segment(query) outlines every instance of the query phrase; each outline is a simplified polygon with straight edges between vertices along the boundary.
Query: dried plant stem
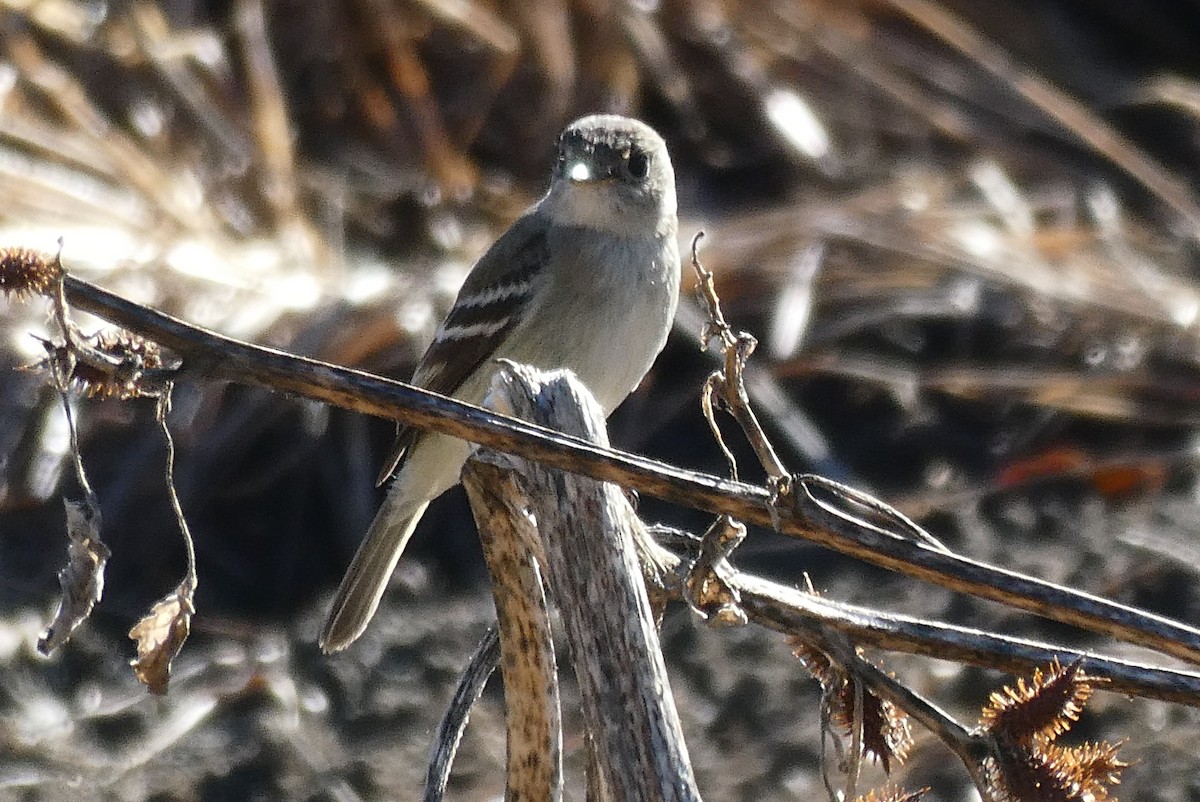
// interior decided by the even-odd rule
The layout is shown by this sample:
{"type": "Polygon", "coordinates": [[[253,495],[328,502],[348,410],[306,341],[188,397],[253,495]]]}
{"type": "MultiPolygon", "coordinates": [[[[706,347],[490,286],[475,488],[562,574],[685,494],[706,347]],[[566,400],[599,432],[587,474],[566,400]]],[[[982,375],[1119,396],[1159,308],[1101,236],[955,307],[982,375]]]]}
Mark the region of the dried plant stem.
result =
{"type": "Polygon", "coordinates": [[[990,799],[988,779],[982,769],[983,760],[987,755],[986,739],[981,739],[958,723],[953,717],[928,700],[913,691],[859,655],[849,640],[839,634],[810,629],[800,635],[815,644],[837,664],[853,674],[861,685],[879,697],[890,701],[933,733],[958,756],[970,775],[983,799],[990,799]]]}
{"type": "Polygon", "coordinates": [[[407,424],[472,441],[592,478],[612,482],[667,501],[773,529],[959,592],[983,597],[1200,664],[1200,629],[1074,590],[930,548],[860,520],[833,513],[808,492],[794,492],[785,500],[769,489],[689,471],[637,455],[618,452],[541,427],[508,418],[394,381],[223,337],[131,302],[68,274],[64,279],[65,293],[73,305],[111,321],[175,351],[184,361],[174,378],[233,381],[309,398],[366,414],[403,419],[407,424]]]}
{"type": "MultiPolygon", "coordinates": [[[[709,314],[700,338],[705,347],[713,336],[719,340],[725,365],[724,371],[710,374],[701,394],[702,409],[717,442],[730,465],[731,477],[738,479],[736,460],[726,444],[714,419],[714,397],[719,396],[729,406],[767,472],[772,491],[782,497],[791,494],[794,476],[782,465],[769,438],[758,422],[745,385],[745,371],[756,342],[753,337],[745,333],[734,334],[724,317],[711,273],[699,260],[697,247],[704,234],[702,230],[693,237],[691,252],[692,266],[698,277],[697,293],[703,300],[709,314]]],[[[824,503],[810,492],[815,486],[827,491],[846,508],[876,514],[897,528],[897,533],[943,552],[950,553],[948,548],[897,509],[846,484],[814,475],[805,475],[805,491],[816,504],[824,503]]],[[[832,514],[852,519],[854,515],[832,504],[827,507],[832,514]]]]}
{"type": "Polygon", "coordinates": [[[172,386],[169,382],[152,390],[157,396],[156,417],[164,435],[167,452],[165,471],[167,491],[184,542],[187,559],[185,575],[178,585],[155,603],[151,608],[127,633],[137,643],[137,657],[130,662],[136,676],[153,694],[166,694],[170,678],[172,662],[180,652],[190,633],[190,621],[196,611],[194,597],[198,584],[198,577],[193,539],[179,500],[174,481],[175,445],[167,423],[172,386]]]}
{"type": "MultiPolygon", "coordinates": [[[[98,509],[98,500],[87,478],[79,445],[78,433],[69,395],[69,391],[75,360],[79,351],[79,339],[76,328],[69,318],[65,286],[65,276],[60,275],[60,279],[56,282],[53,303],[54,319],[65,344],[65,348],[51,353],[50,366],[56,388],[61,398],[69,433],[72,462],[78,483],[83,491],[89,508],[98,509]]],[[[48,352],[53,347],[46,343],[48,352]]],[[[60,260],[61,252],[55,259],[60,260]]]]}
{"type": "Polygon", "coordinates": [[[523,505],[513,505],[526,499],[514,473],[480,460],[470,460],[462,473],[463,483],[471,503],[489,571],[498,620],[507,731],[507,799],[543,799],[552,802],[562,799],[562,720],[557,667],[549,609],[542,573],[546,561],[536,524],[523,505]]]}
{"type": "Polygon", "coordinates": [[[66,346],[44,341],[54,385],[62,402],[69,433],[71,457],[76,475],[84,496],[82,503],[64,499],[66,515],[67,563],[58,573],[61,596],[52,620],[38,640],[38,651],[47,656],[68,640],[76,629],[90,614],[103,595],[105,568],[111,552],[101,539],[102,514],[98,499],[87,478],[79,446],[78,431],[71,404],[69,389],[76,362],[76,351],[69,344],[79,340],[69,319],[60,276],[54,283],[54,313],[66,346]]]}
{"type": "Polygon", "coordinates": [[[166,449],[165,477],[168,496],[179,527],[185,548],[187,565],[185,578],[181,585],[193,593],[198,585],[198,578],[194,542],[179,499],[174,476],[176,450],[174,440],[167,421],[167,416],[170,410],[172,386],[168,383],[158,396],[156,408],[156,418],[163,433],[166,449]]]}
{"type": "MultiPolygon", "coordinates": [[[[79,484],[84,494],[86,504],[97,523],[100,518],[99,501],[87,477],[79,444],[78,429],[71,404],[69,391],[76,358],[86,347],[80,340],[77,329],[70,319],[65,286],[66,276],[61,273],[56,283],[53,304],[54,318],[65,345],[62,349],[54,348],[50,343],[46,343],[47,351],[51,352],[50,366],[55,386],[60,396],[68,428],[72,464],[79,484]]],[[[61,251],[55,258],[61,268],[61,251]]]]}
{"type": "Polygon", "coordinates": [[[500,660],[500,644],[497,627],[490,627],[475,650],[461,676],[453,697],[440,723],[434,741],[426,776],[423,802],[440,802],[444,797],[454,757],[466,727],[470,710],[479,698],[500,660]]]}
{"type": "MultiPolygon", "coordinates": [[[[473,508],[482,526],[516,529],[517,541],[535,533],[542,545],[525,551],[536,556],[561,615],[572,665],[578,682],[595,775],[591,784],[615,802],[655,799],[667,802],[698,802],[699,797],[672,697],[636,542],[649,536],[619,487],[579,477],[515,457],[479,449],[467,465],[473,508]]],[[[607,439],[603,411],[570,372],[543,373],[507,362],[493,380],[489,403],[499,409],[604,443],[607,439]]],[[[519,639],[502,647],[523,649],[531,631],[516,625],[505,630],[502,620],[502,633],[519,639]]],[[[521,689],[534,694],[545,693],[542,686],[521,689]]]]}
{"type": "MultiPolygon", "coordinates": [[[[744,366],[743,379],[757,409],[764,413],[776,432],[776,437],[784,442],[792,452],[803,456],[816,472],[845,481],[858,483],[852,472],[835,454],[823,434],[808,416],[784,390],[775,374],[766,368],[749,364],[744,366]]],[[[680,303],[676,315],[674,330],[682,335],[692,336],[704,326],[706,318],[698,304],[680,303]]],[[[723,361],[723,356],[711,354],[713,359],[723,361]]]]}
{"type": "MultiPolygon", "coordinates": [[[[1200,673],[1180,671],[1108,657],[1101,654],[1013,637],[854,606],[736,571],[724,578],[739,597],[742,610],[750,622],[789,635],[813,625],[840,631],[855,643],[885,650],[923,655],[1024,674],[1057,658],[1066,663],[1080,658],[1087,674],[1107,679],[1107,691],[1200,707],[1200,673]]],[[[670,563],[670,570],[678,570],[678,563],[670,563]]]]}
{"type": "MultiPolygon", "coordinates": [[[[887,650],[928,656],[1025,674],[1058,658],[1062,662],[1081,660],[1083,669],[1090,675],[1105,678],[1107,691],[1200,707],[1200,673],[1181,671],[1109,657],[1095,652],[1082,652],[1076,649],[870,609],[827,598],[813,592],[772,582],[727,565],[721,578],[749,622],[788,635],[818,627],[843,633],[854,643],[887,650]]],[[[648,584],[666,600],[695,604],[693,599],[685,596],[686,582],[670,580],[692,570],[704,543],[701,539],[673,537],[671,541],[687,543],[685,558],[652,542],[643,546],[643,563],[652,562],[655,570],[647,573],[648,584]]]]}
{"type": "MultiPolygon", "coordinates": [[[[758,342],[747,333],[735,334],[723,316],[715,288],[712,272],[704,268],[698,257],[697,248],[705,233],[701,230],[692,238],[691,261],[698,280],[696,291],[708,311],[708,321],[700,337],[703,350],[713,338],[720,342],[725,361],[724,370],[712,376],[706,386],[706,392],[713,392],[712,385],[719,384],[724,391],[721,395],[728,405],[731,413],[738,422],[771,480],[784,483],[791,477],[762,428],[752,407],[741,376],[745,364],[758,342]]],[[[711,402],[707,402],[710,424],[731,464],[732,456],[721,440],[711,416],[711,402]]],[[[733,473],[736,479],[736,465],[733,473]]]]}
{"type": "Polygon", "coordinates": [[[60,396],[68,428],[71,455],[73,468],[78,482],[84,494],[88,506],[94,509],[98,509],[98,499],[87,477],[79,445],[78,431],[70,399],[69,384],[70,369],[56,360],[52,368],[55,375],[55,384],[60,396]]]}

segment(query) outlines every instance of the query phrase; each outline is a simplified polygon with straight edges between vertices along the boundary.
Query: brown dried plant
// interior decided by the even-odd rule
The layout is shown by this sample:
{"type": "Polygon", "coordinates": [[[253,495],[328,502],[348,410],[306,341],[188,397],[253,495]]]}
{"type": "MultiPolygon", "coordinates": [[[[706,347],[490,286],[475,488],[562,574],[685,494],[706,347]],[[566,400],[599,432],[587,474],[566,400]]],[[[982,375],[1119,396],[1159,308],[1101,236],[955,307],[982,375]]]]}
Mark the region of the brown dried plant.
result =
{"type": "MultiPolygon", "coordinates": [[[[1196,84],[1190,73],[1173,74],[1169,60],[1145,59],[1165,72],[1151,83],[1112,57],[1091,71],[1074,46],[1041,53],[1036,70],[1021,53],[1032,37],[1061,37],[1057,27],[1028,24],[1030,9],[1001,15],[1002,27],[968,5],[899,0],[879,4],[759,3],[567,4],[555,15],[495,3],[369,2],[349,4],[238,3],[235,25],[182,24],[171,11],[201,4],[138,3],[97,23],[70,3],[9,4],[3,38],[13,83],[6,97],[5,148],[35,157],[4,162],[5,219],[121,225],[139,242],[193,236],[225,255],[243,241],[275,243],[287,268],[346,285],[342,271],[313,269],[336,262],[344,224],[356,248],[371,236],[394,238],[393,184],[438,187],[426,197],[448,198],[494,167],[474,155],[499,151],[514,171],[537,162],[539,151],[522,143],[546,140],[573,100],[645,111],[644,93],[658,98],[658,119],[674,119],[702,163],[734,169],[777,149],[805,182],[786,202],[716,222],[727,255],[719,273],[750,265],[766,287],[809,255],[801,294],[760,292],[792,330],[768,378],[832,377],[853,387],[854,398],[894,395],[910,421],[939,421],[943,401],[975,411],[991,398],[1044,412],[1052,432],[1081,417],[1140,427],[1195,425],[1195,326],[1177,314],[1195,303],[1193,239],[1200,216],[1183,158],[1112,124],[1131,102],[1178,106],[1168,130],[1194,130],[1196,84]],[[1012,309],[1000,325],[1029,362],[979,359],[967,350],[940,364],[873,353],[851,334],[884,319],[889,337],[944,315],[972,333],[982,312],[1012,309]],[[1148,351],[1125,367],[1077,369],[1077,351],[1118,335],[1148,351]],[[812,111],[821,148],[797,143],[797,109],[812,111]],[[346,222],[318,225],[313,207],[345,208],[346,222]],[[325,163],[313,157],[313,143],[349,143],[325,163]],[[1108,191],[1113,172],[1149,197],[1108,191]],[[177,122],[166,129],[121,123],[141,116],[177,122]],[[195,184],[207,202],[197,209],[178,201],[195,184]],[[1049,160],[1045,142],[1078,158],[1049,160]],[[812,174],[824,176],[834,193],[809,187],[812,174]],[[521,104],[523,87],[550,101],[521,104]],[[108,64],[96,80],[81,65],[108,64]],[[119,82],[121,105],[102,92],[119,82]],[[327,172],[374,180],[328,180],[327,172]],[[96,58],[66,58],[73,46],[96,58]],[[376,166],[403,165],[398,177],[376,166]]],[[[1061,798],[1059,786],[1101,798],[1124,766],[1111,743],[1064,748],[1054,738],[1072,725],[1087,696],[1065,673],[1056,689],[1017,685],[986,731],[995,740],[1048,727],[1009,758],[1007,798],[1061,798]]],[[[1195,455],[1128,435],[1132,453],[1032,443],[1004,454],[994,480],[951,471],[949,485],[909,486],[890,500],[906,512],[975,510],[973,500],[1047,476],[1088,475],[1106,497],[1106,470],[1159,488],[1195,455]]],[[[22,248],[0,249],[0,294],[17,299],[55,290],[59,261],[22,248]]],[[[178,315],[213,276],[167,270],[162,256],[135,259],[166,290],[154,302],[178,315]]],[[[738,614],[738,585],[724,553],[711,548],[713,571],[694,573],[705,609],[738,614]]],[[[71,383],[84,393],[123,398],[152,385],[97,370],[76,348],[71,383]]],[[[1139,36],[1115,37],[1129,50],[1181,29],[1159,4],[1139,15],[1139,36]]],[[[138,344],[86,342],[117,365],[136,364],[138,344]]],[[[789,419],[754,396],[764,422],[776,437],[789,419]]],[[[321,356],[345,365],[366,351],[342,345],[321,356]]],[[[1108,15],[1123,4],[1107,2],[1085,9],[1097,26],[1108,15]]],[[[348,506],[345,486],[327,490],[337,508],[348,506]]],[[[521,199],[490,200],[494,217],[521,199]]],[[[867,427],[872,419],[849,410],[839,417],[867,427]]],[[[862,799],[894,798],[882,788],[862,799]]]]}
{"type": "Polygon", "coordinates": [[[929,789],[925,788],[910,792],[897,786],[887,785],[880,788],[871,790],[867,793],[856,797],[854,802],[917,802],[925,796],[929,789]]]}
{"type": "Polygon", "coordinates": [[[830,712],[830,720],[841,736],[850,738],[857,728],[860,734],[861,756],[877,761],[886,773],[890,774],[894,765],[902,764],[907,757],[913,741],[909,720],[902,710],[888,700],[879,697],[856,680],[853,673],[836,664],[825,654],[800,638],[791,638],[790,643],[793,653],[809,673],[822,685],[830,712]]]}
{"type": "Polygon", "coordinates": [[[185,575],[177,587],[155,603],[149,612],[132,627],[127,635],[137,643],[137,657],[131,661],[135,675],[153,694],[162,695],[167,692],[173,660],[180,652],[190,633],[191,618],[195,611],[194,596],[198,583],[194,542],[178,496],[174,477],[175,445],[167,420],[171,397],[169,384],[158,397],[156,418],[164,437],[167,449],[165,472],[166,487],[186,551],[187,563],[185,575]]]}
{"type": "Polygon", "coordinates": [[[59,371],[65,384],[90,398],[113,398],[123,400],[141,397],[158,397],[162,391],[161,379],[151,378],[155,372],[168,368],[162,350],[157,344],[123,329],[106,329],[87,336],[81,334],[69,318],[66,299],[62,289],[63,268],[60,255],[52,257],[40,251],[22,247],[0,248],[0,293],[24,302],[36,294],[48,298],[53,302],[62,344],[45,342],[47,357],[31,367],[52,372],[59,371]]]}
{"type": "Polygon", "coordinates": [[[78,442],[76,419],[67,395],[73,387],[88,398],[129,399],[149,397],[158,399],[156,417],[167,444],[166,485],[187,550],[187,569],[184,579],[131,628],[128,636],[137,642],[137,657],[130,661],[136,676],[153,694],[166,694],[172,662],[188,637],[198,581],[192,539],[174,485],[175,447],[167,422],[172,386],[162,372],[168,369],[161,348],[154,342],[121,329],[106,330],[84,337],[72,321],[63,286],[62,259],[24,248],[0,249],[0,289],[21,300],[35,294],[51,297],[61,342],[44,341],[47,357],[35,366],[48,372],[60,394],[71,435],[71,451],[84,500],[66,500],[68,545],[68,564],[58,573],[62,594],[53,620],[39,640],[38,649],[46,655],[64,643],[89,616],[103,594],[105,567],[112,551],[101,540],[101,509],[86,477],[78,442]]]}
{"type": "Polygon", "coordinates": [[[1056,659],[1044,672],[1037,668],[1028,684],[1023,677],[1016,684],[992,693],[980,719],[981,729],[994,738],[994,752],[985,759],[983,768],[991,797],[1002,802],[1065,802],[1069,800],[1111,800],[1110,787],[1119,783],[1121,771],[1129,765],[1116,757],[1122,743],[1097,742],[1074,746],[1058,744],[1057,738],[1068,731],[1078,719],[1098,679],[1084,674],[1078,661],[1064,668],[1056,659]]]}
{"type": "Polygon", "coordinates": [[[1077,720],[1092,693],[1092,683],[1099,681],[1083,673],[1078,662],[1064,668],[1057,660],[1045,671],[1035,669],[1031,682],[1027,684],[1024,678],[1019,678],[1015,687],[1005,686],[1001,691],[993,692],[982,712],[980,726],[994,735],[1019,743],[1040,739],[1048,742],[1068,731],[1077,720]]]}
{"type": "Polygon", "coordinates": [[[162,695],[167,692],[173,658],[177,656],[189,634],[191,617],[195,612],[193,597],[195,588],[194,577],[190,575],[180,585],[154,604],[150,611],[131,628],[128,636],[137,642],[137,657],[130,662],[138,680],[144,684],[152,694],[162,695]]]}
{"type": "Polygon", "coordinates": [[[71,378],[73,386],[89,398],[110,398],[125,400],[141,397],[157,397],[161,390],[151,382],[142,381],[146,373],[162,369],[165,365],[162,351],[157,344],[123,330],[103,330],[84,339],[85,352],[76,359],[71,378]]]}
{"type": "Polygon", "coordinates": [[[50,259],[42,252],[23,247],[0,248],[0,294],[22,300],[34,295],[49,296],[63,275],[61,263],[56,259],[50,259]]]}

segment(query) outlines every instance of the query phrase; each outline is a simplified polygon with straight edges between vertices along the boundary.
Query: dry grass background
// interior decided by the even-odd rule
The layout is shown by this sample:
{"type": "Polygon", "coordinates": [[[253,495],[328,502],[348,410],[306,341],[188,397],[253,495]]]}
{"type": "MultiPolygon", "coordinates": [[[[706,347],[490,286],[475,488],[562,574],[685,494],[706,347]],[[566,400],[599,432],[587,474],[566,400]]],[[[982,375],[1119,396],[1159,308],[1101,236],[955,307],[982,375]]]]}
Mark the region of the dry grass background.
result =
{"type": "MultiPolygon", "coordinates": [[[[371,0],[263,2],[4,0],[0,4],[0,244],[62,250],[69,268],[123,294],[223,332],[345,364],[405,377],[476,255],[542,188],[555,134],[569,118],[601,108],[640,115],[668,137],[679,173],[683,237],[700,229],[730,320],[761,337],[752,392],[790,468],[823,473],[881,495],[962,553],[1197,623],[1200,544],[1194,437],[1200,393],[1200,204],[1195,195],[1200,154],[1200,7],[1172,2],[684,2],[371,0]]],[[[234,387],[180,387],[171,424],[181,448],[176,478],[199,549],[199,612],[166,701],[147,698],[127,670],[125,630],[182,572],[183,556],[162,485],[163,446],[148,403],[80,402],[84,453],[114,552],[104,601],[88,626],[52,661],[32,654],[63,551],[61,493],[72,493],[59,402],[38,376],[8,370],[40,355],[29,333],[49,331],[44,307],[0,301],[0,791],[2,799],[407,799],[416,797],[430,735],[460,667],[491,613],[466,505],[453,495],[428,516],[382,614],[359,646],[332,659],[317,654],[314,635],[326,600],[378,501],[371,483],[391,426],[234,387]]],[[[819,694],[775,637],[749,631],[709,632],[677,610],[663,632],[701,786],[710,800],[819,798],[819,694]]],[[[1113,645],[753,532],[739,564],[798,584],[803,572],[837,598],[1097,648],[1113,645]]],[[[696,403],[707,364],[688,314],[644,388],[611,420],[614,443],[694,468],[724,470],[696,403]]],[[[1099,694],[1078,737],[1129,740],[1123,799],[1188,800],[1200,795],[1199,718],[1191,709],[1099,694]]],[[[502,788],[499,692],[475,714],[452,789],[454,799],[494,799],[502,788]]],[[[889,662],[903,680],[969,720],[1000,675],[914,658],[889,662]]],[[[971,797],[965,776],[936,744],[922,739],[899,779],[944,801],[971,797]]],[[[645,517],[701,528],[702,517],[643,499],[645,517]]]]}

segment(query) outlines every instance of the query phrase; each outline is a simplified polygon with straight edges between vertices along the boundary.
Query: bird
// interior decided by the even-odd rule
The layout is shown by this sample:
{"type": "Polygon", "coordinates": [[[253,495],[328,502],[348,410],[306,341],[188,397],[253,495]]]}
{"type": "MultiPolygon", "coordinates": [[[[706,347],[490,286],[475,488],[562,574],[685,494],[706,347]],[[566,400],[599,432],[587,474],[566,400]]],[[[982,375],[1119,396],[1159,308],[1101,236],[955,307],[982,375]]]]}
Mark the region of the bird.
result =
{"type": "MultiPolygon", "coordinates": [[[[623,116],[597,113],[571,122],[558,137],[557,156],[545,195],[525,211],[476,262],[411,378],[414,385],[473,404],[482,403],[500,358],[546,370],[570,368],[592,393],[607,415],[637,387],[664,346],[676,312],[680,279],[675,176],[664,140],[648,124],[623,116]]],[[[326,654],[343,650],[360,636],[374,614],[402,552],[430,501],[457,483],[471,447],[466,441],[401,426],[396,447],[380,478],[395,477],[334,597],[318,643],[326,654]]]]}

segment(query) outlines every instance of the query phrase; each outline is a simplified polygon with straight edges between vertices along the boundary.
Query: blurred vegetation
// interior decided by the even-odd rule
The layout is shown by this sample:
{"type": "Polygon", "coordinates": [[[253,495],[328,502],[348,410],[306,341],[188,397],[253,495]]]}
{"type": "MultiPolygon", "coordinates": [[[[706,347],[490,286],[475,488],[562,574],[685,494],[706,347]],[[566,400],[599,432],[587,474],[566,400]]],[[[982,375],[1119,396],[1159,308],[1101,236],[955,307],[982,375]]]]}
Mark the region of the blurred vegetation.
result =
{"type": "MultiPolygon", "coordinates": [[[[788,465],[852,483],[911,513],[957,551],[1196,623],[1200,618],[1195,426],[1200,419],[1200,200],[1196,195],[1200,149],[1200,7],[1161,0],[979,4],[960,0],[567,2],[78,0],[2,0],[0,21],[0,243],[53,251],[60,236],[67,267],[129,297],[234,336],[405,378],[477,254],[543,189],[555,135],[570,118],[600,109],[640,115],[668,138],[679,179],[683,238],[701,228],[728,318],[761,338],[750,390],[788,465]]],[[[50,332],[44,306],[0,301],[0,798],[59,799],[79,777],[101,776],[97,799],[350,799],[416,795],[428,736],[459,668],[490,612],[466,506],[452,493],[427,518],[385,611],[356,650],[330,659],[315,654],[316,623],[378,500],[372,481],[392,426],[231,386],[179,387],[171,420],[179,448],[176,480],[199,550],[198,616],[168,701],[156,708],[125,673],[125,629],[182,574],[183,558],[162,480],[163,447],[150,402],[79,401],[84,453],[113,551],[104,601],[86,630],[53,662],[31,656],[63,554],[63,492],[73,492],[60,403],[41,376],[10,370],[42,356],[31,334],[50,332]]],[[[664,628],[701,787],[712,800],[814,798],[820,788],[818,692],[777,641],[748,631],[706,632],[680,612],[664,628]]],[[[799,584],[803,570],[834,597],[1087,646],[1086,636],[755,533],[738,554],[744,565],[799,584]]],[[[697,317],[684,308],[678,332],[643,389],[611,419],[614,443],[696,469],[725,470],[696,402],[708,365],[696,347],[697,317]]],[[[1195,711],[1098,695],[1077,732],[1084,738],[1131,739],[1122,793],[1129,799],[1193,799],[1199,770],[1195,711]]],[[[494,797],[503,762],[498,697],[487,696],[464,749],[453,798],[494,797]]],[[[998,676],[909,657],[888,665],[956,712],[977,710],[998,676]]],[[[919,739],[899,779],[941,801],[970,795],[937,746],[919,739]]],[[[645,516],[699,528],[702,518],[644,499],[645,516]]]]}

